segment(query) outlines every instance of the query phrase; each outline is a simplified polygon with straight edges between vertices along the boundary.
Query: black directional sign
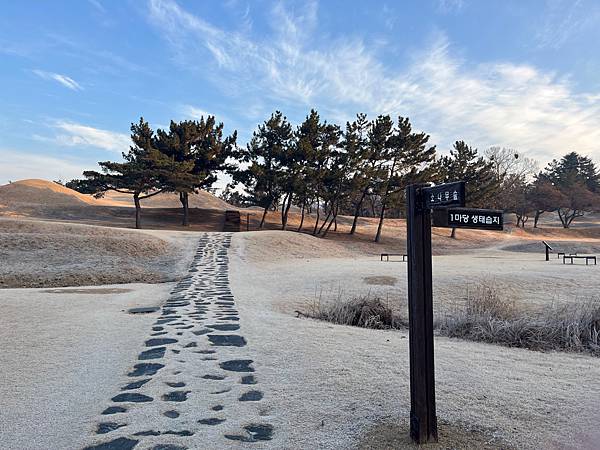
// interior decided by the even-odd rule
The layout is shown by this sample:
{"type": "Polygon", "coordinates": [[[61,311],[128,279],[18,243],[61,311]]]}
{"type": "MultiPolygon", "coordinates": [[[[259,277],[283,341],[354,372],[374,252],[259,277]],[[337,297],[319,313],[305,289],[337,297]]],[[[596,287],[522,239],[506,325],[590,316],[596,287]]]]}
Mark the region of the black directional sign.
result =
{"type": "Polygon", "coordinates": [[[484,209],[462,208],[449,208],[447,211],[447,222],[446,227],[457,228],[465,228],[491,230],[503,230],[503,212],[500,210],[484,209]]]}
{"type": "Polygon", "coordinates": [[[411,407],[410,414],[410,435],[413,441],[418,444],[437,442],[438,438],[435,392],[433,301],[432,276],[432,259],[431,220],[433,215],[435,226],[459,228],[474,228],[492,230],[503,230],[502,211],[494,210],[462,208],[465,204],[465,182],[457,182],[431,187],[426,184],[409,185],[406,189],[408,278],[409,342],[410,390],[411,407]]]}
{"type": "Polygon", "coordinates": [[[422,189],[422,193],[426,208],[439,208],[451,206],[465,206],[465,181],[460,181],[458,182],[453,182],[425,188],[422,189]]]}

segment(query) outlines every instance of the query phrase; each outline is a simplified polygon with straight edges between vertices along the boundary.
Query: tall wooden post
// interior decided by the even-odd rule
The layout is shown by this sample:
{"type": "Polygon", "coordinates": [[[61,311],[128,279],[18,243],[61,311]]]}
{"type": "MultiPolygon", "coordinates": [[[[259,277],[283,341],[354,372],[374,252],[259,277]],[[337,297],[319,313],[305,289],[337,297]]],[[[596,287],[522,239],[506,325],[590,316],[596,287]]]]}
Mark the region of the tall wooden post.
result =
{"type": "Polygon", "coordinates": [[[438,441],[435,400],[434,358],[433,315],[431,237],[431,212],[425,205],[422,188],[428,185],[411,185],[406,188],[407,208],[407,234],[408,280],[409,332],[411,409],[410,416],[410,434],[413,441],[420,444],[438,441]]]}

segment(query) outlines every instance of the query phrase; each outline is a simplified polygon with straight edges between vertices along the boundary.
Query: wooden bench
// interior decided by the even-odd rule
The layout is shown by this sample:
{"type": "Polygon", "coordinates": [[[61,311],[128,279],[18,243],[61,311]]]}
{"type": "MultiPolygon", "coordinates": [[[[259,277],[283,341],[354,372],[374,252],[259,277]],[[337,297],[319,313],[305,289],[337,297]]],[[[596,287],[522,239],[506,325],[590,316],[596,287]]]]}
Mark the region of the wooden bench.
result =
{"type": "Polygon", "coordinates": [[[566,252],[558,252],[557,254],[557,258],[560,259],[562,255],[564,257],[565,255],[568,256],[572,255],[575,256],[577,255],[577,252],[567,254],[566,252]]]}
{"type": "Polygon", "coordinates": [[[383,261],[385,256],[387,262],[391,260],[388,258],[395,256],[402,257],[402,262],[407,261],[408,257],[408,255],[406,254],[402,254],[386,253],[382,253],[381,256],[380,260],[383,261]]]}
{"type": "Polygon", "coordinates": [[[574,263],[574,259],[585,259],[586,265],[588,265],[589,261],[593,261],[595,266],[597,264],[596,257],[597,256],[586,256],[580,255],[582,256],[574,255],[564,255],[563,258],[563,264],[565,264],[567,259],[570,259],[572,264],[574,263]]]}

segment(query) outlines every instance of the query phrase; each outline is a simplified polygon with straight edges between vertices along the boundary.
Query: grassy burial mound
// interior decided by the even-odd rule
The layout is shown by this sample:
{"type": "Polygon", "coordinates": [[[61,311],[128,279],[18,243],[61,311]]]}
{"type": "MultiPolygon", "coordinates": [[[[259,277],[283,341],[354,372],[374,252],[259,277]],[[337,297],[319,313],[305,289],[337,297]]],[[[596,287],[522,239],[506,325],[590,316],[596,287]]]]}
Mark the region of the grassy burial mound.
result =
{"type": "Polygon", "coordinates": [[[78,286],[138,282],[153,283],[173,280],[178,276],[181,263],[181,250],[177,242],[173,242],[145,233],[85,225],[15,219],[0,219],[0,258],[3,262],[0,266],[0,288],[47,287],[78,286]]]}
{"type": "MultiPolygon", "coordinates": [[[[133,227],[135,214],[132,196],[109,191],[105,197],[97,199],[92,196],[83,194],[56,183],[46,180],[30,179],[23,180],[0,186],[0,216],[46,219],[75,222],[108,226],[133,227]]],[[[199,231],[221,231],[223,227],[223,211],[235,208],[207,191],[200,191],[189,197],[191,226],[184,228],[199,231]]],[[[156,228],[181,229],[181,204],[176,193],[162,193],[141,201],[144,228],[156,228]]]]}

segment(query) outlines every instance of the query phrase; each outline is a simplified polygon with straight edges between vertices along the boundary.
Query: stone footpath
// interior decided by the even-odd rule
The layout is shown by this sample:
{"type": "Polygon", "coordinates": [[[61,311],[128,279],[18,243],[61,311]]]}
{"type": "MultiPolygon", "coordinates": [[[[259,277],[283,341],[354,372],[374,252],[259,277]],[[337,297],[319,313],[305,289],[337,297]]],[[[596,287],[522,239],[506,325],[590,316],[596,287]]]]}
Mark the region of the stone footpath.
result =
{"type": "Polygon", "coordinates": [[[188,274],[177,284],[163,308],[142,351],[127,376],[128,381],[115,391],[110,403],[100,414],[94,436],[85,450],[123,450],[134,449],[171,450],[241,446],[253,447],[258,443],[271,440],[273,428],[267,421],[270,411],[262,402],[263,396],[253,362],[249,355],[246,340],[240,332],[240,320],[228,282],[228,250],[232,235],[227,233],[206,233],[201,236],[198,250],[188,274]]]}

